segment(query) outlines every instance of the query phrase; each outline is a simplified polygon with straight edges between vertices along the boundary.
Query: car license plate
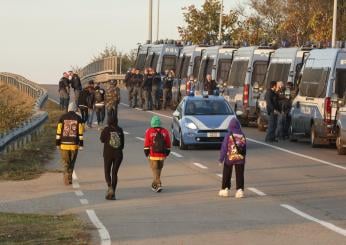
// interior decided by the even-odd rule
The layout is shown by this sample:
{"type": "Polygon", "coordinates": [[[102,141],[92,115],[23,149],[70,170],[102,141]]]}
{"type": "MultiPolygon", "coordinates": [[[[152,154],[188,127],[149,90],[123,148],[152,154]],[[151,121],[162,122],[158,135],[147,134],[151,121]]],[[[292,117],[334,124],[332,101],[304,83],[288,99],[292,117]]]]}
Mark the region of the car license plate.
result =
{"type": "Polygon", "coordinates": [[[207,132],[207,137],[220,137],[220,133],[218,132],[209,132],[208,134],[207,132]]]}

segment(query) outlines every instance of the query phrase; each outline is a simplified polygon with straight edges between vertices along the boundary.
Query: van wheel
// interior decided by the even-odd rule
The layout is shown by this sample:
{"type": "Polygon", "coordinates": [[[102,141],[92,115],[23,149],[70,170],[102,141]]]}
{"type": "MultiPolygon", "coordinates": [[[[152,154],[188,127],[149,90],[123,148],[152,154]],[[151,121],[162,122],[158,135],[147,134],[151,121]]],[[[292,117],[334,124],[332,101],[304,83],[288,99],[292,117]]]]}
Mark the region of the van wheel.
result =
{"type": "Polygon", "coordinates": [[[179,142],[174,135],[173,130],[172,132],[172,145],[174,146],[178,146],[179,144],[179,142]]]}
{"type": "Polygon", "coordinates": [[[183,141],[183,137],[181,131],[180,133],[179,148],[182,150],[187,150],[187,146],[183,141]]]}
{"type": "Polygon", "coordinates": [[[263,124],[261,119],[260,118],[259,116],[257,119],[257,127],[259,131],[264,132],[266,130],[264,124],[263,124]]]}
{"type": "Polygon", "coordinates": [[[342,146],[341,139],[341,135],[340,130],[338,130],[337,135],[336,141],[336,145],[337,151],[339,155],[345,155],[346,153],[346,148],[342,146]]]}
{"type": "Polygon", "coordinates": [[[312,124],[311,129],[310,136],[310,140],[312,148],[315,148],[319,146],[319,138],[318,138],[314,124],[312,124]]]}
{"type": "Polygon", "coordinates": [[[298,140],[296,136],[294,134],[292,125],[290,125],[289,130],[289,140],[292,142],[297,142],[298,140]]]}

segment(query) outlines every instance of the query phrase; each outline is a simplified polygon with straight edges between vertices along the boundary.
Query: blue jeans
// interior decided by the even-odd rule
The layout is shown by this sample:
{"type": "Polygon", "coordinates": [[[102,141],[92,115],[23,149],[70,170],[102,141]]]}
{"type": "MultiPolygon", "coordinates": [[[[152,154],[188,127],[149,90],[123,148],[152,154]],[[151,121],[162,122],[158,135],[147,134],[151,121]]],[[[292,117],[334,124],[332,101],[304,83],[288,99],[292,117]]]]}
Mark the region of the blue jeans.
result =
{"type": "Polygon", "coordinates": [[[268,126],[266,134],[265,141],[270,142],[274,141],[276,139],[275,137],[277,125],[277,118],[278,118],[276,114],[272,113],[269,115],[268,116],[268,126]]]}
{"type": "Polygon", "coordinates": [[[88,112],[88,116],[87,123],[89,127],[91,127],[93,122],[94,114],[94,109],[90,109],[89,107],[88,112]]]}

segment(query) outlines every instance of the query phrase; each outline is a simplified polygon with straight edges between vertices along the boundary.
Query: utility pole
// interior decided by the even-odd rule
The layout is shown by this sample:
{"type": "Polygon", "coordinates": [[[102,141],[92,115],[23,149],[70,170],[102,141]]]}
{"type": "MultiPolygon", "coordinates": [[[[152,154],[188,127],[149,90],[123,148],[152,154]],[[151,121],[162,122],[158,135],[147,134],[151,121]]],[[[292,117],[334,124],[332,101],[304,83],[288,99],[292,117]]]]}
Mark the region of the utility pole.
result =
{"type": "Polygon", "coordinates": [[[218,38],[221,45],[222,33],[222,25],[223,9],[223,0],[221,0],[220,12],[220,16],[219,29],[219,36],[218,38]]]}
{"type": "Polygon", "coordinates": [[[333,17],[333,21],[332,38],[332,47],[335,48],[336,46],[336,35],[337,19],[337,0],[334,0],[334,4],[333,17]]]}
{"type": "Polygon", "coordinates": [[[157,42],[159,40],[159,36],[160,22],[160,0],[157,0],[157,29],[156,38],[157,42]]]}
{"type": "Polygon", "coordinates": [[[148,23],[149,21],[148,34],[148,40],[151,44],[152,42],[152,12],[153,0],[149,0],[149,19],[148,23]]]}

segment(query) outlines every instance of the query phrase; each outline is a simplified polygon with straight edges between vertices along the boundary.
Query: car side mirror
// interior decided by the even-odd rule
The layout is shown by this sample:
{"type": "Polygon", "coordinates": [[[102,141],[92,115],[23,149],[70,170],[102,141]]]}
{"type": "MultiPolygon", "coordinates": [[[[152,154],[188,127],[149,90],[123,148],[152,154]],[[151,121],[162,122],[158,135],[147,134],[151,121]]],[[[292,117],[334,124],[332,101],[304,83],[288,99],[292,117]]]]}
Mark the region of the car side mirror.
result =
{"type": "Polygon", "coordinates": [[[172,117],[179,117],[180,115],[179,111],[175,110],[177,111],[174,111],[172,115],[174,116],[172,117]]]}

